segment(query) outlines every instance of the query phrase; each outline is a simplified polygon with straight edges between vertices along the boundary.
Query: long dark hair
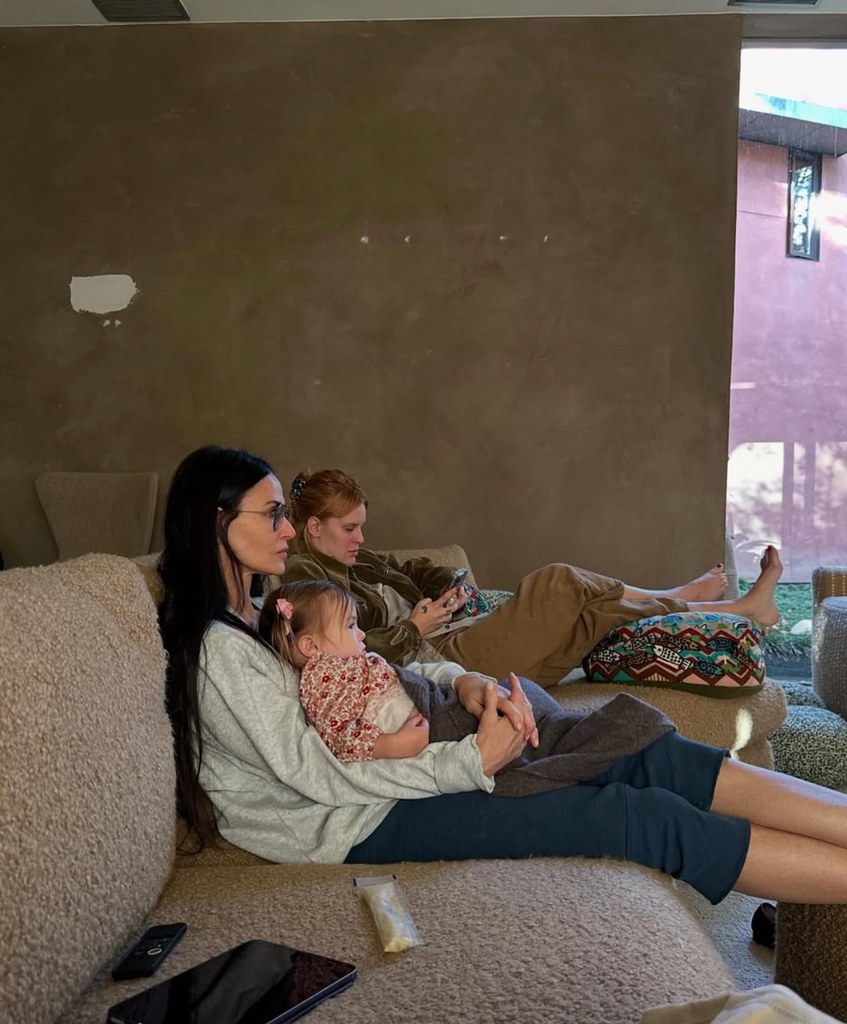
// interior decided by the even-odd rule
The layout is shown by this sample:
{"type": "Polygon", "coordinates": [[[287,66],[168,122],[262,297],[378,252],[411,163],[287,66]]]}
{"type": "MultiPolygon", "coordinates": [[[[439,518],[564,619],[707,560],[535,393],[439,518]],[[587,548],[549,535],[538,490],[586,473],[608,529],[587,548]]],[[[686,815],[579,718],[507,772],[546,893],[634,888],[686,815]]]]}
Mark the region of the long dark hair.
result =
{"type": "Polygon", "coordinates": [[[164,522],[164,551],[157,566],[166,592],[159,610],[159,624],[168,659],[166,702],[173,729],[176,766],[178,810],[198,839],[199,849],[218,834],[212,806],[198,784],[203,752],[199,707],[198,670],[204,634],[211,621],[221,620],[254,636],[252,629],[228,610],[227,588],[219,557],[219,543],[229,559],[238,587],[242,586],[240,566],[228,543],[227,530],[245,493],[274,471],[266,461],[241,450],[206,445],[188,455],[180,464],[173,477],[167,499],[164,522]]]}

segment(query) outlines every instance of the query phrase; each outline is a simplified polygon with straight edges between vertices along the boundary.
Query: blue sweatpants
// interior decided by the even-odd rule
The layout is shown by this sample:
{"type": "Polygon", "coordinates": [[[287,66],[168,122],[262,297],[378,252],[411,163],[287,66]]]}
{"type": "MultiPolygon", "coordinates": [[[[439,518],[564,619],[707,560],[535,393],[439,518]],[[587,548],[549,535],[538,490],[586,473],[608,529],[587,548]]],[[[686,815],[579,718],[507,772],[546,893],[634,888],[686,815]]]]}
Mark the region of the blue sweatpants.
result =
{"type": "Polygon", "coordinates": [[[709,811],[717,778],[726,751],[669,733],[638,753],[621,759],[603,774],[583,784],[523,797],[499,797],[479,791],[399,801],[375,831],[349,851],[347,863],[376,863],[555,856],[607,857],[639,863],[683,880],[716,904],[732,889],[745,862],[750,836],[750,822],[709,811]]]}

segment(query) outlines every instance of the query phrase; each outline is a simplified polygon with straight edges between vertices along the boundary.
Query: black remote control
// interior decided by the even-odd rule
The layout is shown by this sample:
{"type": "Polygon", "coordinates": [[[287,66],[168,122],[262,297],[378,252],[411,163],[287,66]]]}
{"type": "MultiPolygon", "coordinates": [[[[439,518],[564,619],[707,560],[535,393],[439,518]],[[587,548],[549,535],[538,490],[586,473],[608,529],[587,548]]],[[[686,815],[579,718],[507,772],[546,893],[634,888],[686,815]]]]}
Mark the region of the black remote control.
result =
{"type": "Polygon", "coordinates": [[[158,969],[185,933],[187,926],[184,922],[174,924],[154,926],[147,930],[127,955],[112,971],[112,979],[119,980],[150,976],[158,969]]]}

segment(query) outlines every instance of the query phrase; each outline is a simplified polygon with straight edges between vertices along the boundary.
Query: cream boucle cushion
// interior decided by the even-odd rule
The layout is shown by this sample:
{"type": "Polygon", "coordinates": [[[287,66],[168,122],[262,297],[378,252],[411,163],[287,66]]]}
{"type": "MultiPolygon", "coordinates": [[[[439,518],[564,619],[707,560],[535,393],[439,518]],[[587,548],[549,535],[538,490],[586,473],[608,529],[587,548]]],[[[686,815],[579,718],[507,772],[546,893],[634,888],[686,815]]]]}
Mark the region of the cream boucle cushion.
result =
{"type": "Polygon", "coordinates": [[[155,607],[137,567],[117,556],[91,555],[43,568],[10,570],[0,574],[0,639],[2,646],[0,749],[0,864],[0,939],[5,949],[0,997],[0,1020],[24,1024],[42,1024],[55,1020],[103,963],[112,957],[155,902],[173,866],[174,776],[171,737],[163,702],[164,656],[158,637],[155,607]]]}
{"type": "Polygon", "coordinates": [[[617,692],[627,692],[658,708],[674,721],[682,735],[697,741],[728,749],[742,761],[772,769],[774,764],[769,738],[780,726],[786,715],[786,694],[778,683],[766,679],[761,690],[730,701],[717,701],[710,698],[656,686],[634,686],[589,683],[580,670],[575,670],[558,686],[553,687],[548,691],[569,708],[587,713],[609,701],[617,692]]]}
{"type": "MultiPolygon", "coordinates": [[[[636,1024],[648,1006],[704,998],[732,988],[732,979],[698,916],[681,900],[674,882],[658,872],[628,864],[580,859],[540,858],[527,861],[408,863],[373,867],[308,865],[198,868],[176,872],[150,922],[188,921],[188,933],[156,977],[164,979],[252,937],[281,942],[357,964],[359,976],[353,987],[303,1019],[322,1024],[489,1024],[636,1024]],[[383,955],[370,914],[352,886],[353,876],[392,872],[399,880],[424,944],[403,955],[383,955]]],[[[102,1024],[110,1005],[148,986],[149,979],[116,984],[105,977],[64,1024],[102,1024]]]]}

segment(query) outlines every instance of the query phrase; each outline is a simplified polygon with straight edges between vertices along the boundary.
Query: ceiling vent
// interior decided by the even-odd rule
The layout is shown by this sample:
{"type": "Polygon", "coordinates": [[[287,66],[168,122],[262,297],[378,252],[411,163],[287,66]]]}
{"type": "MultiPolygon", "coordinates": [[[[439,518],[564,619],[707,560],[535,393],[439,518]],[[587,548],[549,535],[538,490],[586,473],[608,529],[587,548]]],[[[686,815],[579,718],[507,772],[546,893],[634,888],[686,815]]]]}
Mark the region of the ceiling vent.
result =
{"type": "Polygon", "coordinates": [[[151,22],[188,21],[190,17],[179,0],[91,0],[106,20],[110,22],[151,22]]]}
{"type": "Polygon", "coordinates": [[[818,5],[819,0],[728,0],[728,6],[753,7],[780,7],[784,6],[805,7],[814,7],[818,5]]]}

